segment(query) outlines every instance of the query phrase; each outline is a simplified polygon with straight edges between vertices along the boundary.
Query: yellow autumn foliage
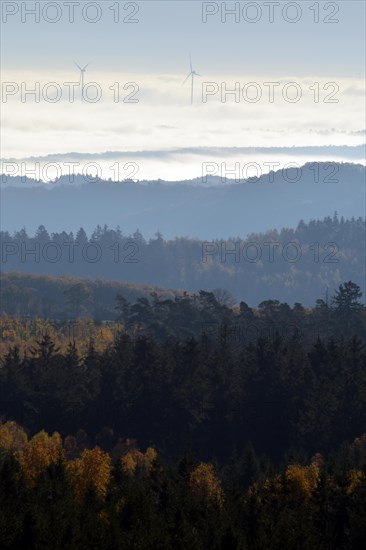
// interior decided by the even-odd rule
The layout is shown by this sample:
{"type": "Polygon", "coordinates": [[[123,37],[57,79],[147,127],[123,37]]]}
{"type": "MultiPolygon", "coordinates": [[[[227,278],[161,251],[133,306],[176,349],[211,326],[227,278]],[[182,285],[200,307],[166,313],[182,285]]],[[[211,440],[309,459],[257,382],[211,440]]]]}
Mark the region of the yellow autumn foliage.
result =
{"type": "Polygon", "coordinates": [[[22,359],[25,352],[30,352],[36,345],[37,341],[41,339],[42,335],[47,333],[60,351],[64,353],[71,341],[75,342],[77,351],[81,355],[87,354],[90,339],[93,339],[96,352],[102,352],[114,341],[115,333],[124,327],[119,323],[112,322],[105,325],[99,325],[88,319],[80,319],[73,321],[62,323],[55,322],[51,320],[37,318],[33,319],[13,318],[9,318],[5,315],[0,315],[0,334],[3,336],[0,339],[0,357],[4,357],[8,350],[9,344],[18,346],[20,349],[20,355],[22,359]]]}
{"type": "Polygon", "coordinates": [[[70,479],[74,488],[75,494],[78,499],[82,499],[85,495],[88,489],[93,489],[98,496],[103,498],[106,496],[111,476],[111,458],[109,454],[102,451],[98,446],[91,450],[86,449],[82,452],[81,457],[68,463],[67,468],[70,479]]]}
{"type": "Polygon", "coordinates": [[[0,448],[9,451],[20,451],[24,449],[28,442],[28,438],[26,433],[23,428],[13,421],[8,421],[0,425],[0,448]]]}
{"type": "Polygon", "coordinates": [[[30,488],[35,486],[37,479],[42,472],[53,463],[58,462],[63,456],[62,442],[60,434],[56,432],[50,437],[45,431],[41,431],[32,438],[22,450],[16,453],[18,460],[21,465],[25,483],[30,488]]]}
{"type": "Polygon", "coordinates": [[[365,482],[366,478],[366,477],[363,471],[355,469],[352,469],[349,473],[349,484],[346,490],[347,494],[352,494],[361,484],[365,482]]]}
{"type": "Polygon", "coordinates": [[[121,466],[125,473],[131,477],[135,476],[138,471],[141,476],[144,476],[150,472],[153,464],[157,457],[156,450],[150,447],[143,453],[137,449],[132,449],[121,457],[121,466]]]}
{"type": "Polygon", "coordinates": [[[223,503],[223,493],[220,481],[217,476],[213,465],[209,463],[200,463],[191,473],[189,482],[191,491],[195,499],[198,501],[207,504],[213,504],[221,507],[223,503]]]}
{"type": "Polygon", "coordinates": [[[291,496],[302,498],[309,498],[316,487],[319,479],[319,466],[314,462],[310,466],[290,465],[286,470],[284,478],[284,487],[290,492],[291,496]]]}

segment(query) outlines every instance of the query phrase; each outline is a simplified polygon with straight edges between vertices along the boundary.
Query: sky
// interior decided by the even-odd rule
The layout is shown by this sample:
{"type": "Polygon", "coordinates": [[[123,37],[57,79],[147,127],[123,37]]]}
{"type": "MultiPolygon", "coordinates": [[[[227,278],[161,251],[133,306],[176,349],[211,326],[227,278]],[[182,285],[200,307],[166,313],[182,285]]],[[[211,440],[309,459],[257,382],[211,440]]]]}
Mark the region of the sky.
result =
{"type": "Polygon", "coordinates": [[[364,68],[365,64],[365,3],[361,1],[322,2],[250,2],[150,1],[130,2],[104,0],[100,2],[77,1],[71,2],[2,2],[1,64],[2,68],[2,157],[5,163],[15,162],[18,170],[35,168],[32,163],[59,162],[60,154],[70,162],[81,161],[76,173],[93,160],[100,165],[104,177],[130,177],[174,180],[202,176],[207,163],[216,163],[220,173],[240,163],[240,172],[246,171],[249,163],[256,162],[264,172],[269,162],[290,163],[316,160],[365,161],[361,146],[365,138],[364,68]],[[83,67],[90,62],[84,74],[87,98],[80,101],[80,73],[74,61],[83,67]],[[191,77],[182,85],[190,70],[190,54],[193,68],[201,75],[194,78],[194,97],[191,105],[191,77]],[[313,147],[330,146],[328,150],[315,153],[313,147]],[[39,12],[39,23],[29,11],[33,9],[39,12]],[[237,148],[262,148],[259,152],[252,149],[238,152],[237,148]],[[111,165],[109,151],[116,153],[111,165]],[[74,82],[74,99],[70,92],[71,86],[74,82]],[[34,88],[37,94],[25,93],[34,88]],[[131,171],[131,162],[138,165],[131,171]]]}

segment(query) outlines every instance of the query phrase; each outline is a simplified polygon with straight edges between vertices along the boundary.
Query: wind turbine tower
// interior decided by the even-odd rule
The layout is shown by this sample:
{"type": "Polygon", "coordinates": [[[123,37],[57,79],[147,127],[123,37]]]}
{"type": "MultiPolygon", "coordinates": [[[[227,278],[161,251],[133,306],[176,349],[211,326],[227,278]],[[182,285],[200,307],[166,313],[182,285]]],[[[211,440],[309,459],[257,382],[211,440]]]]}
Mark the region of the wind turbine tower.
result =
{"type": "Polygon", "coordinates": [[[83,93],[84,89],[84,73],[86,72],[86,68],[91,64],[89,63],[82,68],[79,64],[74,61],[75,65],[76,65],[80,72],[79,86],[81,86],[81,101],[83,101],[84,97],[83,93]]]}
{"type": "Polygon", "coordinates": [[[190,72],[184,81],[183,84],[187,81],[190,76],[191,78],[191,104],[193,104],[194,90],[194,77],[197,76],[202,76],[194,70],[193,71],[192,63],[191,54],[190,57],[190,72]]]}

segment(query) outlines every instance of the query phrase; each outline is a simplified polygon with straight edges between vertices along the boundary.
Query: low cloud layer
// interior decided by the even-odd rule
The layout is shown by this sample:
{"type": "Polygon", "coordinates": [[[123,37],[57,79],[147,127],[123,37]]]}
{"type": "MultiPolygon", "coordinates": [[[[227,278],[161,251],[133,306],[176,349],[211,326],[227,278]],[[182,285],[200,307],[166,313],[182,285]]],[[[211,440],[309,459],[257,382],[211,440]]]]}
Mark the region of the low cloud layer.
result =
{"type": "Polygon", "coordinates": [[[209,74],[195,80],[193,105],[191,105],[191,89],[189,80],[182,86],[185,75],[172,74],[163,75],[99,73],[91,67],[84,77],[87,84],[94,82],[102,94],[100,100],[94,103],[80,100],[80,89],[75,87],[75,102],[69,102],[69,89],[64,83],[78,81],[78,73],[71,68],[69,73],[25,72],[8,71],[3,77],[3,88],[9,92],[3,105],[3,131],[7,138],[3,146],[4,159],[51,159],[56,162],[60,155],[66,155],[69,161],[78,158],[106,161],[110,159],[140,160],[139,179],[149,178],[176,179],[199,176],[201,162],[220,162],[223,158],[230,162],[239,156],[245,156],[245,162],[265,158],[269,161],[280,158],[283,164],[288,158],[302,163],[313,158],[363,162],[363,155],[360,147],[364,139],[363,117],[364,109],[362,94],[364,88],[362,80],[357,78],[325,79],[318,76],[302,78],[286,76],[264,78],[253,75],[229,75],[209,74]],[[61,94],[60,101],[53,102],[58,90],[61,94]],[[105,151],[118,151],[112,155],[105,151]]]}

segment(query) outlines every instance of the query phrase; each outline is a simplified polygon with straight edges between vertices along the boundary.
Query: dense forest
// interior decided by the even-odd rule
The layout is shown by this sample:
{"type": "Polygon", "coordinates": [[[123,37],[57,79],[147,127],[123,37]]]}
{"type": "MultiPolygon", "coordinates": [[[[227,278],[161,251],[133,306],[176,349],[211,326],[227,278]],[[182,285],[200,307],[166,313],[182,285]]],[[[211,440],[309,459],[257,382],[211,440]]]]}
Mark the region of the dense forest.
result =
{"type": "Polygon", "coordinates": [[[0,314],[8,316],[20,316],[24,318],[74,319],[79,318],[89,318],[95,321],[106,320],[115,321],[117,314],[115,308],[115,299],[117,294],[121,294],[130,302],[134,302],[140,298],[147,297],[151,299],[151,295],[155,293],[162,299],[173,299],[184,293],[150,285],[135,284],[99,279],[81,279],[64,275],[60,277],[19,273],[0,273],[0,314]]]}
{"type": "Polygon", "coordinates": [[[58,345],[65,346],[72,338],[85,352],[85,345],[91,337],[99,348],[112,340],[121,327],[132,337],[144,335],[160,341],[170,338],[182,339],[192,337],[199,339],[203,333],[218,340],[224,331],[231,345],[239,347],[260,337],[273,339],[278,335],[287,339],[295,334],[304,345],[313,344],[317,338],[364,336],[366,329],[365,308],[354,310],[350,305],[353,301],[361,305],[362,292],[356,284],[350,281],[340,286],[333,297],[326,291],[324,298],[318,298],[312,308],[306,308],[296,301],[292,307],[277,300],[265,300],[253,309],[243,301],[236,305],[231,294],[220,288],[213,292],[201,291],[197,293],[177,292],[152,287],[109,282],[19,274],[4,274],[1,278],[0,353],[10,344],[31,346],[46,333],[58,340],[58,345]],[[348,306],[339,306],[343,299],[348,306]]]}
{"type": "Polygon", "coordinates": [[[334,217],[300,224],[295,228],[210,243],[184,238],[167,241],[159,233],[147,242],[139,231],[125,236],[121,231],[98,227],[89,238],[83,229],[76,233],[51,234],[41,225],[33,239],[24,231],[2,234],[0,342],[0,548],[12,550],[86,549],[183,550],[359,550],[365,542],[366,476],[366,309],[363,302],[365,220],[334,217]],[[252,262],[253,247],[261,256],[252,262]],[[293,251],[301,256],[293,262],[293,251]]]}
{"type": "MultiPolygon", "coordinates": [[[[315,308],[305,309],[298,303],[292,308],[273,299],[253,309],[243,302],[236,306],[225,292],[159,298],[157,294],[130,302],[120,293],[115,297],[116,323],[108,325],[93,323],[93,334],[68,332],[68,342],[60,326],[47,319],[34,319],[38,332],[30,331],[29,320],[3,317],[0,380],[0,544],[7,549],[150,549],[193,548],[199,550],[360,549],[366,536],[364,517],[366,502],[366,356],[365,333],[366,313],[360,288],[351,281],[341,284],[329,300],[317,299],[315,308]],[[233,328],[249,322],[251,327],[271,327],[270,332],[239,332],[233,328]],[[280,334],[284,322],[288,328],[280,334]]],[[[84,327],[88,319],[74,319],[75,326],[84,327]]]]}
{"type": "Polygon", "coordinates": [[[289,455],[276,469],[265,459],[257,455],[249,444],[240,455],[234,455],[228,466],[220,467],[217,463],[197,461],[188,450],[174,463],[166,462],[152,446],[141,452],[134,440],[127,439],[109,451],[112,432],[105,429],[96,446],[92,445],[84,432],[62,438],[57,431],[50,435],[43,431],[30,438],[22,427],[14,422],[0,423],[0,544],[3,549],[16,550],[131,550],[172,550],[209,550],[360,550],[366,539],[365,509],[366,487],[366,436],[359,437],[327,456],[317,453],[307,460],[301,456],[289,455]]]}
{"type": "MultiPolygon", "coordinates": [[[[82,228],[75,234],[63,232],[49,234],[44,226],[40,226],[34,237],[30,237],[24,229],[11,235],[7,232],[1,232],[2,250],[1,271],[63,276],[66,272],[69,277],[115,280],[133,284],[156,285],[160,287],[197,292],[203,288],[209,292],[221,287],[232,294],[236,301],[244,301],[252,306],[272,297],[291,304],[299,302],[306,306],[312,306],[317,298],[324,297],[328,287],[332,293],[344,280],[351,280],[358,284],[365,294],[365,222],[363,218],[345,220],[335,215],[319,221],[300,222],[295,230],[287,228],[249,235],[245,238],[235,237],[225,240],[204,241],[196,239],[180,238],[166,241],[160,233],[147,241],[138,230],[131,235],[124,235],[120,229],[114,230],[99,226],[89,237],[82,228]]],[[[39,292],[36,288],[29,298],[29,314],[44,314],[36,309],[34,303],[39,301],[39,292]]],[[[3,283],[3,299],[7,305],[14,289],[3,283]]],[[[103,311],[97,313],[89,301],[87,310],[89,315],[108,319],[103,311]]],[[[51,315],[55,315],[52,296],[49,302],[51,315]]],[[[19,305],[27,298],[18,293],[19,305]]],[[[101,300],[101,309],[106,307],[105,301],[101,300]]]]}
{"type": "Polygon", "coordinates": [[[13,326],[5,326],[2,335],[9,345],[4,351],[0,376],[0,415],[20,423],[33,433],[42,429],[71,434],[82,428],[93,437],[106,426],[119,437],[135,437],[143,446],[152,443],[171,457],[189,443],[200,457],[228,460],[231,450],[248,440],[273,459],[278,459],[292,447],[300,447],[311,452],[327,450],[365,431],[366,418],[363,403],[366,391],[365,358],[365,309],[360,300],[362,291],[350,281],[341,285],[328,306],[322,299],[313,310],[307,311],[299,305],[292,309],[275,301],[264,303],[255,313],[243,302],[236,311],[219,303],[213,294],[201,291],[197,301],[186,299],[149,303],[144,297],[131,304],[121,296],[117,295],[118,330],[97,349],[93,337],[80,336],[86,341],[82,349],[70,331],[67,346],[61,350],[56,337],[50,335],[46,322],[38,335],[23,333],[24,343],[14,329],[22,329],[22,323],[12,319],[13,326]],[[327,334],[314,334],[310,329],[317,323],[327,325],[327,334]],[[236,326],[251,327],[252,332],[232,330],[236,326]],[[254,331],[255,327],[272,327],[270,332],[254,331]],[[291,318],[300,324],[290,327],[291,318]],[[281,323],[287,326],[281,335],[281,323]],[[27,337],[33,345],[27,346],[27,337]]]}

